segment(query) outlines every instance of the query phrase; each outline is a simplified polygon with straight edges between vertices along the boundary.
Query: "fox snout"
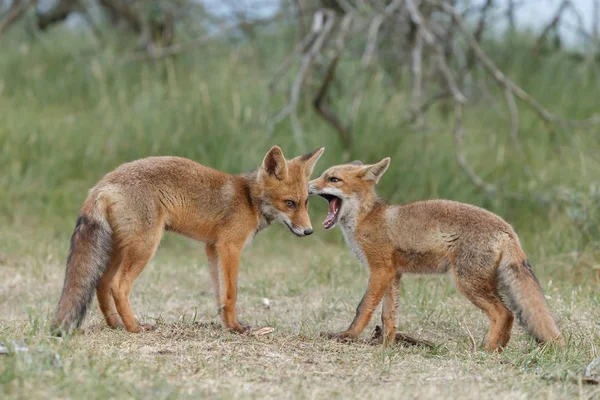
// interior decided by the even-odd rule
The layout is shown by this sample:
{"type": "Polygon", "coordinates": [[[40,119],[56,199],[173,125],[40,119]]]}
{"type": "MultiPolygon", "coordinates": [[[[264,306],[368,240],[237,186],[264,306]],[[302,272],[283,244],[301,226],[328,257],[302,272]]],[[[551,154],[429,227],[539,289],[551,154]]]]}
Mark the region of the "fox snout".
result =
{"type": "Polygon", "coordinates": [[[307,236],[311,235],[313,232],[313,230],[311,226],[306,227],[298,226],[290,222],[284,221],[284,222],[292,233],[295,235],[300,237],[307,236]]]}

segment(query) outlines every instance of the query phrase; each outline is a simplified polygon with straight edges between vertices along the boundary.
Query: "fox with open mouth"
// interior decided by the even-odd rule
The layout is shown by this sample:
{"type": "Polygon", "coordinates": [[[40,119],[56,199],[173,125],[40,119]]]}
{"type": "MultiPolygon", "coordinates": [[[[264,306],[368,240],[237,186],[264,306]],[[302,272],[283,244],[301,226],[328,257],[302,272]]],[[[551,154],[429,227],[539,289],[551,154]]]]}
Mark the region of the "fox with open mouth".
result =
{"type": "Polygon", "coordinates": [[[451,273],[458,290],[487,315],[491,323],[484,348],[489,351],[501,351],[510,339],[515,314],[521,323],[539,342],[562,341],[561,335],[547,306],[545,298],[513,228],[500,217],[487,210],[472,205],[446,200],[428,200],[399,205],[389,205],[376,194],[375,187],[389,166],[391,158],[385,158],[376,164],[364,165],[358,161],[329,168],[318,178],[309,182],[309,194],[321,196],[329,202],[329,212],[323,224],[326,230],[340,225],[346,241],[360,261],[369,267],[370,273],[367,290],[357,309],[355,318],[347,330],[328,336],[342,340],[356,340],[368,323],[376,307],[383,299],[382,316],[383,331],[382,340],[385,345],[394,343],[400,280],[403,273],[451,273]]]}

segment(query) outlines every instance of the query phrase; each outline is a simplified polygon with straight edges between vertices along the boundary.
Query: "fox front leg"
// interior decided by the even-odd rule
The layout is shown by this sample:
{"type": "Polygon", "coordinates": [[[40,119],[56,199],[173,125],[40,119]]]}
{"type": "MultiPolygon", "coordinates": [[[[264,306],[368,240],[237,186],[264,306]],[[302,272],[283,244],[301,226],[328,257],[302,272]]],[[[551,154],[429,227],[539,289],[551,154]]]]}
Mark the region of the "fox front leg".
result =
{"type": "Polygon", "coordinates": [[[221,268],[220,275],[220,293],[219,308],[222,321],[224,327],[239,333],[246,333],[250,331],[250,326],[242,324],[239,321],[236,313],[237,287],[238,274],[241,251],[243,244],[239,246],[231,244],[217,244],[216,247],[221,268]]]}
{"type": "Polygon", "coordinates": [[[394,278],[394,271],[385,267],[381,268],[371,269],[367,290],[357,308],[355,317],[348,329],[338,333],[327,333],[326,337],[332,338],[342,341],[355,341],[360,335],[370,320],[375,309],[381,301],[385,292],[394,278]]]}

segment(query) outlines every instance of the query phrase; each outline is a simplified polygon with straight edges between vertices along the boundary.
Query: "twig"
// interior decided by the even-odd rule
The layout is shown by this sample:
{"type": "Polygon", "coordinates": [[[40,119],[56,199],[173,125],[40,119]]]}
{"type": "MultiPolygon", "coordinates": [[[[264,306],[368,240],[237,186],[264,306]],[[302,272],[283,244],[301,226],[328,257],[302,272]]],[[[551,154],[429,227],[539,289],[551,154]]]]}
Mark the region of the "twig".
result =
{"type": "Polygon", "coordinates": [[[129,7],[127,3],[119,0],[100,0],[99,2],[101,6],[110,11],[127,22],[132,30],[137,33],[142,33],[143,29],[143,23],[139,16],[136,13],[133,8],[129,7]]]}
{"type": "Polygon", "coordinates": [[[421,28],[419,31],[426,43],[434,49],[438,63],[438,67],[444,78],[455,100],[460,103],[466,103],[466,98],[459,89],[451,70],[446,62],[443,48],[439,44],[431,30],[426,25],[422,16],[414,4],[412,0],[405,0],[406,6],[414,23],[421,28]]]}
{"type": "Polygon", "coordinates": [[[593,371],[596,367],[600,367],[600,358],[597,358],[595,359],[589,363],[585,369],[585,371],[584,375],[590,377],[594,376],[593,375],[593,371]]]}
{"type": "Polygon", "coordinates": [[[419,125],[420,125],[422,113],[420,113],[421,109],[422,89],[422,70],[423,48],[423,37],[421,33],[421,27],[418,27],[411,53],[411,66],[412,88],[411,111],[412,117],[410,118],[419,125]]]}
{"type": "Polygon", "coordinates": [[[11,25],[23,16],[25,12],[29,7],[32,3],[32,1],[13,0],[12,4],[3,21],[0,21],[0,37],[6,32],[11,25]]]}
{"type": "Polygon", "coordinates": [[[592,35],[594,42],[595,50],[598,51],[598,46],[600,46],[600,0],[594,0],[593,5],[592,29],[592,35]]]}
{"type": "Polygon", "coordinates": [[[361,61],[361,67],[365,68],[369,66],[377,47],[377,42],[379,29],[384,20],[384,14],[377,14],[372,20],[369,27],[368,33],[367,44],[363,55],[361,61]]]}
{"type": "Polygon", "coordinates": [[[556,116],[551,113],[524,90],[517,85],[504,74],[487,55],[475,39],[463,20],[454,9],[445,3],[435,0],[427,0],[432,4],[438,6],[452,17],[459,29],[465,36],[469,45],[473,48],[474,53],[487,71],[498,83],[509,90],[532,109],[534,110],[541,119],[547,123],[558,123],[564,126],[570,126],[583,128],[593,126],[600,123],[600,115],[596,115],[590,118],[583,120],[569,120],[556,116]]]}
{"type": "Polygon", "coordinates": [[[149,47],[150,51],[142,51],[134,53],[123,60],[124,63],[128,63],[137,61],[156,60],[173,56],[177,54],[197,48],[218,38],[218,35],[227,32],[236,28],[236,25],[229,25],[220,30],[218,34],[208,34],[194,40],[188,42],[176,44],[162,49],[151,46],[149,47]]]}
{"type": "Polygon", "coordinates": [[[336,115],[325,102],[326,95],[329,88],[334,79],[336,69],[344,47],[345,38],[353,18],[353,14],[350,13],[345,15],[342,21],[339,35],[338,36],[335,54],[328,67],[325,77],[319,90],[313,101],[313,104],[317,112],[326,120],[332,124],[339,134],[344,149],[349,157],[352,145],[352,137],[349,129],[344,126],[336,115]]]}
{"type": "MultiPolygon", "coordinates": [[[[481,42],[482,36],[485,29],[485,25],[487,16],[488,9],[493,5],[493,0],[486,0],[486,2],[482,8],[481,7],[480,18],[474,33],[474,37],[477,42],[481,42]]],[[[471,70],[474,64],[475,60],[475,56],[471,47],[467,56],[467,61],[466,66],[468,70],[471,70]]]]}
{"type": "Polygon", "coordinates": [[[425,114],[429,109],[429,108],[435,104],[438,100],[446,98],[451,97],[451,94],[449,90],[445,90],[437,93],[431,96],[424,102],[420,105],[418,111],[415,113],[411,113],[410,117],[408,120],[409,123],[414,123],[417,116],[425,114]]]}
{"type": "Polygon", "coordinates": [[[459,165],[463,171],[475,186],[490,195],[495,195],[498,191],[496,186],[486,182],[474,172],[472,168],[468,164],[464,155],[463,144],[464,131],[463,116],[463,105],[459,102],[454,102],[455,106],[455,118],[454,137],[456,158],[459,165]]]}
{"type": "Polygon", "coordinates": [[[293,51],[286,56],[280,65],[279,65],[274,73],[272,78],[268,85],[271,90],[274,90],[282,76],[288,71],[297,53],[304,53],[311,46],[318,35],[314,32],[310,32],[301,42],[297,44],[293,51]]]}
{"type": "Polygon", "coordinates": [[[542,32],[539,36],[533,49],[534,54],[539,53],[541,47],[546,37],[551,30],[556,28],[560,21],[561,16],[567,7],[571,5],[571,0],[563,0],[554,16],[550,22],[550,23],[546,25],[542,32]]]}
{"type": "Polygon", "coordinates": [[[519,121],[518,110],[514,96],[511,90],[505,87],[504,94],[508,109],[511,119],[511,130],[510,134],[513,145],[518,151],[523,156],[523,151],[518,138],[519,121]]]}
{"type": "Polygon", "coordinates": [[[270,137],[275,127],[288,116],[291,118],[292,126],[296,142],[299,147],[304,147],[303,142],[303,134],[297,116],[297,106],[299,99],[301,90],[309,70],[315,57],[321,49],[333,26],[335,21],[335,13],[330,10],[322,9],[317,12],[314,17],[312,31],[318,34],[315,40],[303,57],[299,72],[296,77],[291,90],[288,104],[281,110],[273,120],[267,132],[267,136],[270,137]]]}
{"type": "Polygon", "coordinates": [[[515,0],[508,0],[507,15],[509,28],[510,32],[514,32],[516,27],[515,20],[515,0]]]}
{"type": "Polygon", "coordinates": [[[378,35],[380,27],[384,20],[400,8],[403,0],[395,0],[386,6],[382,13],[376,14],[369,25],[367,44],[365,48],[365,51],[361,60],[361,67],[366,68],[370,63],[376,50],[378,35]]]}

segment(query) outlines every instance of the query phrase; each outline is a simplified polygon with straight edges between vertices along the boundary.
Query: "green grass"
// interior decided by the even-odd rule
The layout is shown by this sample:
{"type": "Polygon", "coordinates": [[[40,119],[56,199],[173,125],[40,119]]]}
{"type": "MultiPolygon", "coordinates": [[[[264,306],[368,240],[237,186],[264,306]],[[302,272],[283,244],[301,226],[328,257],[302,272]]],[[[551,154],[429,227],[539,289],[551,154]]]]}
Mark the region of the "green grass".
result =
{"type": "MultiPolygon", "coordinates": [[[[304,148],[294,141],[289,120],[279,125],[270,138],[265,134],[269,121],[284,104],[291,77],[286,77],[275,94],[268,91],[268,82],[290,45],[278,36],[265,36],[251,45],[216,42],[169,62],[122,64],[119,44],[101,48],[84,35],[78,38],[59,28],[33,42],[16,30],[0,40],[0,329],[0,341],[24,340],[30,351],[0,357],[0,394],[8,398],[270,397],[461,398],[595,398],[599,388],[578,383],[585,365],[599,354],[600,288],[597,275],[600,262],[600,137],[598,129],[549,131],[519,103],[521,140],[532,175],[510,142],[508,114],[497,100],[502,95],[493,83],[466,107],[465,153],[473,168],[486,179],[522,196],[521,200],[483,194],[470,183],[456,163],[450,122],[437,107],[428,115],[426,128],[416,128],[403,122],[410,99],[405,80],[396,88],[381,70],[367,79],[356,67],[353,53],[346,54],[339,71],[340,78],[330,102],[345,117],[359,84],[367,87],[354,120],[352,158],[371,163],[391,155],[392,165],[378,186],[382,196],[393,203],[441,197],[477,204],[493,210],[514,225],[568,341],[566,351],[538,347],[518,328],[505,352],[499,355],[473,350],[473,339],[478,345],[487,330],[487,319],[455,290],[448,278],[411,276],[403,279],[399,330],[435,342],[435,349],[396,346],[388,350],[363,343],[344,345],[321,339],[319,332],[342,329],[349,325],[369,275],[351,256],[338,231],[326,233],[317,226],[325,214],[324,201],[310,203],[315,235],[305,240],[292,239],[282,227],[270,228],[243,256],[238,307],[242,318],[256,326],[274,326],[275,333],[257,338],[233,335],[203,324],[216,321],[203,246],[168,234],[154,259],[133,287],[132,304],[138,316],[158,324],[158,331],[138,336],[107,329],[94,305],[82,332],[65,341],[48,338],[46,330],[60,291],[69,239],[81,202],[98,179],[123,162],[152,155],[180,155],[232,173],[255,169],[270,146],[278,143],[290,157],[323,146],[327,148],[314,173],[346,160],[336,133],[310,109],[310,98],[303,99],[299,116],[306,137],[304,148]],[[552,194],[554,201],[540,203],[536,196],[552,194]],[[271,299],[271,310],[263,309],[262,297],[271,299]]],[[[552,111],[570,118],[584,118],[597,110],[598,66],[576,63],[561,53],[534,60],[526,45],[515,42],[509,47],[500,43],[486,44],[502,69],[552,111]]],[[[370,335],[377,316],[362,337],[370,335]]]]}

